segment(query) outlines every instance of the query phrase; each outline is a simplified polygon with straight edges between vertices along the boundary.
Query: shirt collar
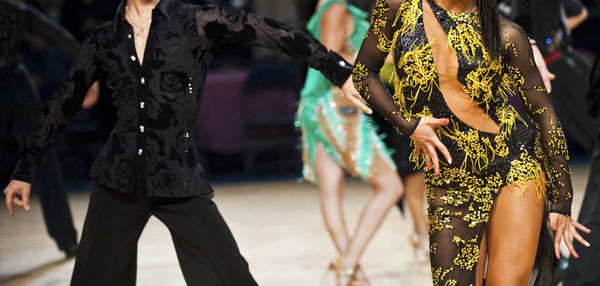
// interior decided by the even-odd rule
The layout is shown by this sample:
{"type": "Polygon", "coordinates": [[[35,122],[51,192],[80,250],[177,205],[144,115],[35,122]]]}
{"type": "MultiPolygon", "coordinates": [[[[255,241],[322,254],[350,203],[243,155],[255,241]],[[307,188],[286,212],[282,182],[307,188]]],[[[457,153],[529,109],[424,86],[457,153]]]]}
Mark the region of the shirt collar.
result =
{"type": "MultiPolygon", "coordinates": [[[[173,4],[179,0],[160,0],[160,2],[156,5],[155,10],[156,10],[168,20],[171,12],[174,5],[173,4]]],[[[119,5],[115,16],[116,18],[121,20],[125,20],[125,9],[127,2],[127,0],[122,0],[119,5]]]]}

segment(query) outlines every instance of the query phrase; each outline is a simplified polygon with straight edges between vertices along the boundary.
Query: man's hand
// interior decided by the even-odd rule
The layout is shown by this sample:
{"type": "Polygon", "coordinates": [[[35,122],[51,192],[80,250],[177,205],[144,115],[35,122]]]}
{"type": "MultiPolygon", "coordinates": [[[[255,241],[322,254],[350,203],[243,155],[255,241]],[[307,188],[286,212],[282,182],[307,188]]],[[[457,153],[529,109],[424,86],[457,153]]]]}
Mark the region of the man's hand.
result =
{"type": "Polygon", "coordinates": [[[16,180],[11,180],[8,186],[4,190],[6,206],[11,217],[14,215],[13,206],[14,205],[27,211],[30,209],[29,200],[30,196],[31,184],[22,181],[16,180]],[[18,194],[21,198],[17,197],[18,194]]]}
{"type": "Polygon", "coordinates": [[[99,97],[99,83],[97,80],[89,89],[87,92],[85,97],[82,103],[82,108],[85,109],[89,109],[95,105],[98,101],[99,97]]]}
{"type": "Polygon", "coordinates": [[[349,77],[342,87],[342,92],[347,99],[351,102],[358,108],[367,114],[371,114],[373,113],[372,109],[367,106],[363,101],[362,98],[358,92],[353,85],[351,77],[349,77]]]}
{"type": "Polygon", "coordinates": [[[544,85],[548,93],[551,93],[552,89],[551,82],[551,80],[555,79],[555,75],[550,72],[547,67],[543,57],[537,45],[533,44],[532,43],[532,48],[534,56],[534,59],[541,77],[544,83],[544,85]]]}

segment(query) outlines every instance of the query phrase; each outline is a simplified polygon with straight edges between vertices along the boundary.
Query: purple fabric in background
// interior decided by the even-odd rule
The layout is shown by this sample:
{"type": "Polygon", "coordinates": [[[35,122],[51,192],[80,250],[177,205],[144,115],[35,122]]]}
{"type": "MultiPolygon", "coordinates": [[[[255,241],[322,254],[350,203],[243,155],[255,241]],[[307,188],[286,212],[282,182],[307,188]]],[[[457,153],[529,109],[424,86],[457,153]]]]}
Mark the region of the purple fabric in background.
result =
{"type": "Polygon", "coordinates": [[[198,118],[195,126],[197,137],[197,143],[200,148],[215,152],[226,153],[242,153],[245,147],[245,115],[243,103],[243,89],[247,76],[247,71],[240,71],[213,72],[208,75],[202,99],[198,118]]]}

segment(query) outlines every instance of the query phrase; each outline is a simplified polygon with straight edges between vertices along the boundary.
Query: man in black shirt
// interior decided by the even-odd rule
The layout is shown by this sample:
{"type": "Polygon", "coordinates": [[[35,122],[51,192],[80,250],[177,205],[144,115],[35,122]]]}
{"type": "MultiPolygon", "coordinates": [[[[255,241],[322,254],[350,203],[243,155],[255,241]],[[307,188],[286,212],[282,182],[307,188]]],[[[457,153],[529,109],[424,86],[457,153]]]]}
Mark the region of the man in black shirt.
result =
{"type": "Polygon", "coordinates": [[[171,232],[186,282],[190,285],[255,285],[246,262],[239,252],[234,239],[211,199],[213,192],[198,161],[192,127],[196,118],[212,50],[229,43],[267,47],[304,59],[314,68],[321,71],[335,85],[342,86],[351,73],[352,66],[308,35],[281,23],[229,8],[185,4],[177,0],[128,0],[121,3],[113,20],[91,32],[86,39],[75,63],[62,85],[49,100],[25,144],[9,185],[5,190],[7,207],[12,216],[12,204],[27,210],[31,177],[42,155],[54,142],[58,134],[65,129],[79,108],[88,87],[100,76],[106,76],[108,85],[112,88],[118,118],[105,146],[91,170],[94,183],[72,279],[72,285],[129,285],[135,283],[136,252],[137,241],[146,222],[152,214],[165,223],[171,232]]]}

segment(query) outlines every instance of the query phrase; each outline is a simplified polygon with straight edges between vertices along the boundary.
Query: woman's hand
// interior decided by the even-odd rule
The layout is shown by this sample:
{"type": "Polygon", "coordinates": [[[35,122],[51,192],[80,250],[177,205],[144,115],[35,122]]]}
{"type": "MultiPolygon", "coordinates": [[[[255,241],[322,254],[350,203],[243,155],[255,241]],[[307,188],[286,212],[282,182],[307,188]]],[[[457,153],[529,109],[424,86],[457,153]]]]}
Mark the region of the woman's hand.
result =
{"type": "Polygon", "coordinates": [[[587,241],[582,238],[577,231],[577,229],[581,230],[587,233],[592,231],[580,224],[576,221],[570,217],[561,214],[555,213],[549,213],[549,217],[551,229],[555,232],[554,244],[555,254],[558,259],[560,259],[560,244],[562,239],[570,251],[570,252],[575,258],[579,258],[579,256],[575,250],[572,243],[572,238],[576,239],[582,244],[587,247],[591,246],[587,241]]]}
{"type": "Polygon", "coordinates": [[[31,184],[22,181],[16,180],[11,180],[8,186],[4,190],[5,198],[5,202],[10,216],[14,216],[13,204],[27,211],[30,209],[29,201],[31,186],[31,184]],[[18,198],[17,195],[21,195],[21,199],[18,198]]]}
{"type": "Polygon", "coordinates": [[[354,106],[360,109],[367,114],[371,114],[373,113],[372,109],[367,106],[363,101],[362,98],[359,93],[355,88],[353,84],[352,79],[353,78],[349,77],[342,87],[342,92],[345,98],[349,100],[354,106]]]}
{"type": "Polygon", "coordinates": [[[445,118],[438,118],[426,117],[421,119],[414,132],[410,137],[414,140],[417,156],[423,151],[426,161],[428,171],[433,167],[436,175],[439,173],[439,162],[436,148],[439,149],[449,163],[453,162],[449,152],[439,139],[434,129],[439,126],[444,126],[448,124],[449,120],[445,118]]]}

